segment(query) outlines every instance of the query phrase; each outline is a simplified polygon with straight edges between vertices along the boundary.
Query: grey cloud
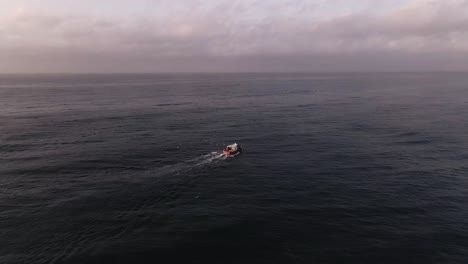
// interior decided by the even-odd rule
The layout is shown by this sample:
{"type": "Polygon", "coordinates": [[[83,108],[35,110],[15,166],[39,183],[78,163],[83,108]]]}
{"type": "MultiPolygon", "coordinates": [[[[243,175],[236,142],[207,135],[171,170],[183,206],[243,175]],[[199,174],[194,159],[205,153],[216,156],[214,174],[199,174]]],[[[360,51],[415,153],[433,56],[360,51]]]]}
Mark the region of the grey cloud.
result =
{"type": "Polygon", "coordinates": [[[193,1],[191,6],[170,7],[172,11],[165,15],[127,18],[104,18],[89,16],[42,14],[31,11],[0,19],[0,72],[23,71],[192,71],[253,71],[366,70],[468,70],[468,63],[459,58],[467,58],[468,52],[468,0],[452,0],[442,1],[414,0],[406,6],[385,14],[356,13],[343,16],[321,17],[306,1],[276,2],[266,5],[264,1],[252,2],[257,7],[250,6],[244,2],[232,2],[222,1],[215,7],[203,6],[202,1],[193,1]]]}

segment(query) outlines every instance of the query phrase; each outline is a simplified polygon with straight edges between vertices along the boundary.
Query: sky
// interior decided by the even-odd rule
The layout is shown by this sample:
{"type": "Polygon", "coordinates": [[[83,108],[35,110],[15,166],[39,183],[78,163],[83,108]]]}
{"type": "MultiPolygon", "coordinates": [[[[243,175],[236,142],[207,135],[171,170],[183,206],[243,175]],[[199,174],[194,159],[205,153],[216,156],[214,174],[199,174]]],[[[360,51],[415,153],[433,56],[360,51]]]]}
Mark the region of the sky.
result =
{"type": "Polygon", "coordinates": [[[468,71],[468,0],[119,0],[0,0],[0,73],[38,73],[61,72],[79,73],[142,72],[276,72],[280,71],[303,72],[422,71],[468,71]]]}

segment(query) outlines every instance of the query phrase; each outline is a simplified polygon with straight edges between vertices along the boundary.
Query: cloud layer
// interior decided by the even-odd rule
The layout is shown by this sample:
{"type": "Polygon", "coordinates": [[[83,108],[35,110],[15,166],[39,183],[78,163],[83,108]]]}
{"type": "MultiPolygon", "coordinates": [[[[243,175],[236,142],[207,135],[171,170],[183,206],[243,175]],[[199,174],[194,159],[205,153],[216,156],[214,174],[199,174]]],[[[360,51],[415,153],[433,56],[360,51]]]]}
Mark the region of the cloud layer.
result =
{"type": "MultiPolygon", "coordinates": [[[[26,7],[13,9],[0,18],[0,72],[101,71],[229,71],[279,71],[283,70],[304,71],[325,69],[345,71],[362,70],[422,70],[468,70],[468,63],[460,59],[468,56],[468,0],[423,0],[401,1],[392,8],[376,10],[376,6],[343,12],[326,12],[318,7],[318,1],[247,1],[218,1],[211,3],[187,0],[174,2],[160,1],[150,6],[144,14],[126,16],[124,12],[103,15],[65,10],[52,12],[26,7]]],[[[341,0],[335,0],[335,6],[340,6],[341,0]]]]}

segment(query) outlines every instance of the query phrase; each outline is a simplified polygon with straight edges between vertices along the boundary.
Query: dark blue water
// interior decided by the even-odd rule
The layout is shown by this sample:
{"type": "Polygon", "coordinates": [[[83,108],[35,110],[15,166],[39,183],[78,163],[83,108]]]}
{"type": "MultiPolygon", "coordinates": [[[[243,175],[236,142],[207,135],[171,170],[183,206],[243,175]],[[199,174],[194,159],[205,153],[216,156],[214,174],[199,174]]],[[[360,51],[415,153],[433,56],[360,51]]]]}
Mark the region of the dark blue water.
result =
{"type": "Polygon", "coordinates": [[[468,75],[460,73],[430,73],[424,74],[269,74],[95,75],[1,75],[0,83],[0,263],[467,263],[468,257],[468,75]],[[235,141],[245,146],[243,155],[226,159],[219,153],[224,146],[235,141]]]}

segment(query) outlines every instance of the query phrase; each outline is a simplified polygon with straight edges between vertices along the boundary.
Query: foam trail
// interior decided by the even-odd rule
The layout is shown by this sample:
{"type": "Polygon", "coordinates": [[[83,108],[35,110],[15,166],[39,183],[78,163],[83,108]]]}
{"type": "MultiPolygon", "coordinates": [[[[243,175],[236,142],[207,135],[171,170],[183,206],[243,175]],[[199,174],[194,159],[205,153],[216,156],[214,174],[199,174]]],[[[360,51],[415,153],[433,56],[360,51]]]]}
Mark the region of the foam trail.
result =
{"type": "Polygon", "coordinates": [[[194,159],[190,161],[196,162],[195,163],[195,166],[199,166],[211,163],[217,160],[225,159],[226,157],[227,156],[222,153],[218,152],[212,152],[210,153],[194,159]]]}
{"type": "Polygon", "coordinates": [[[217,161],[224,160],[228,157],[221,152],[213,152],[188,160],[175,164],[158,168],[156,171],[160,176],[174,173],[178,174],[182,171],[188,171],[194,168],[199,168],[201,167],[217,161]]]}

